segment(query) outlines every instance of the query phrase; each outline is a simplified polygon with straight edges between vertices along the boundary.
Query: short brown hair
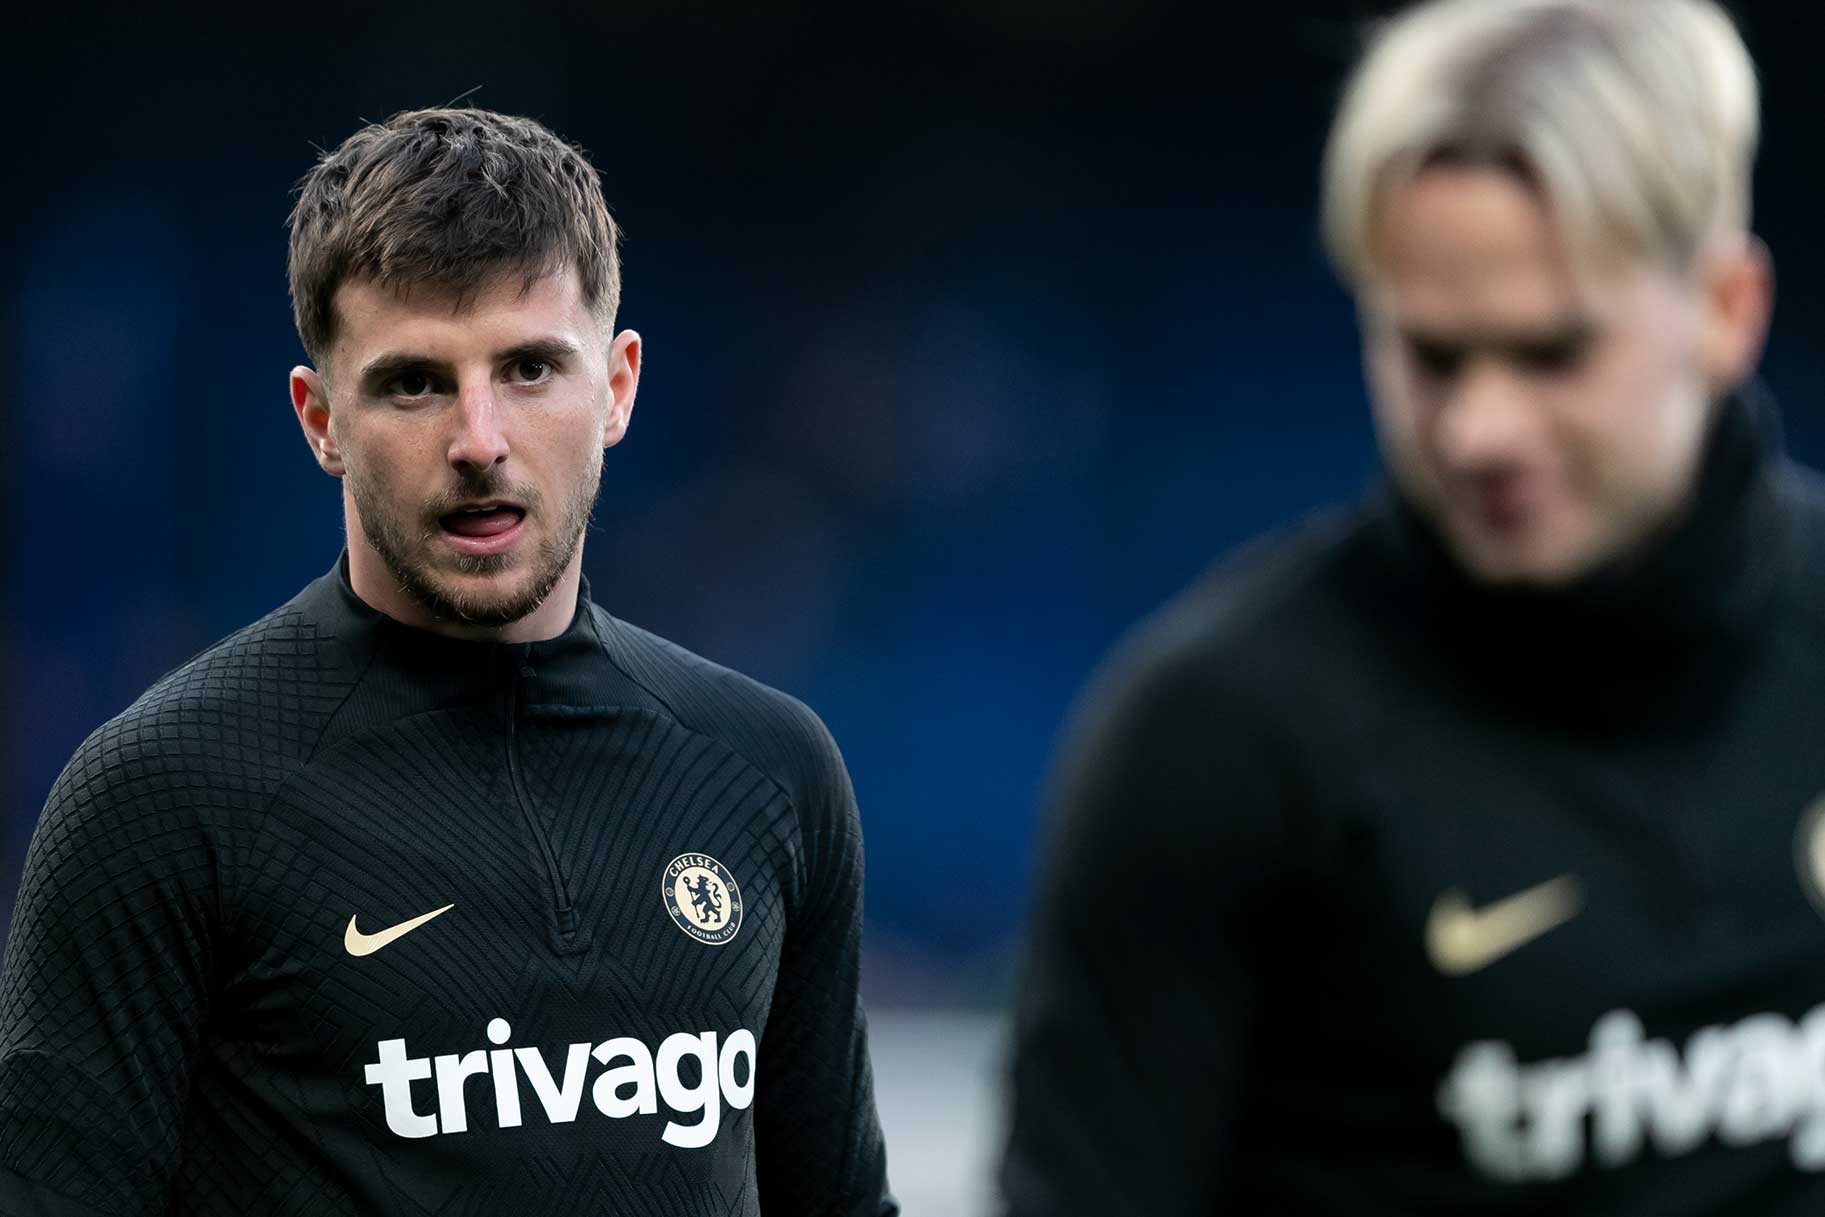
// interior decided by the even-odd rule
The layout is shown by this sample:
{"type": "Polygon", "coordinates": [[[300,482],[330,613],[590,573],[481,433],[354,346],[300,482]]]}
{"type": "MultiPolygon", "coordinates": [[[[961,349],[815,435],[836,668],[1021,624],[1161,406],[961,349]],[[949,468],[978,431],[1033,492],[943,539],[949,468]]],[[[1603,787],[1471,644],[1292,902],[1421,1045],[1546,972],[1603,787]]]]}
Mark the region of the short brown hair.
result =
{"type": "Polygon", "coordinates": [[[386,286],[434,285],[467,296],[496,273],[519,271],[527,285],[569,264],[578,269],[587,306],[611,323],[619,298],[618,230],[604,202],[599,175],[582,151],[534,120],[473,108],[434,108],[402,112],[361,129],[320,159],[300,181],[290,219],[289,276],[295,324],[306,352],[320,365],[335,339],[334,292],[347,279],[364,276],[386,286]]]}

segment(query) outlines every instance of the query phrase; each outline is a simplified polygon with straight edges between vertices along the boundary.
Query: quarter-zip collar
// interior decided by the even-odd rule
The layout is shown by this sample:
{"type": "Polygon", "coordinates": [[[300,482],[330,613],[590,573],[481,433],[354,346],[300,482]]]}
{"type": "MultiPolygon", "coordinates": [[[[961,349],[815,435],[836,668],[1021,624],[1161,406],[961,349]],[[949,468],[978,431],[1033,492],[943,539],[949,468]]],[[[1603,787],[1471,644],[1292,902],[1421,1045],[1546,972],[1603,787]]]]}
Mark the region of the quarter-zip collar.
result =
{"type": "Polygon", "coordinates": [[[616,621],[592,602],[587,577],[580,580],[575,609],[567,629],[552,639],[524,644],[455,638],[402,623],[367,604],[351,588],[346,548],[334,567],[305,588],[298,601],[326,633],[338,639],[354,671],[365,673],[364,683],[380,697],[363,699],[372,711],[392,717],[463,704],[494,704],[508,680],[518,684],[517,704],[523,707],[564,706],[573,710],[624,707],[663,708],[655,697],[628,677],[609,655],[616,621]]]}

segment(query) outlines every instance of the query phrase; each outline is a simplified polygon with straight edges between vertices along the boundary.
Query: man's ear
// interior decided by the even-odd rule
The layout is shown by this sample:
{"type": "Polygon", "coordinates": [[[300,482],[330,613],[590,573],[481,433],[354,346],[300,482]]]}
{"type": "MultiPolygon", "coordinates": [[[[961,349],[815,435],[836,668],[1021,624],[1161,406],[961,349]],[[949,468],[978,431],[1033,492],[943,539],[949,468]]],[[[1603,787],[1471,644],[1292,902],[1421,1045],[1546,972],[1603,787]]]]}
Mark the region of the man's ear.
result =
{"type": "Polygon", "coordinates": [[[642,350],[641,337],[631,329],[620,332],[612,341],[608,362],[609,384],[609,415],[604,434],[604,448],[612,447],[624,437],[630,421],[639,378],[642,350]]]}
{"type": "Polygon", "coordinates": [[[1753,374],[1760,358],[1768,330],[1774,295],[1772,261],[1767,247],[1752,234],[1740,234],[1703,254],[1704,317],[1700,348],[1704,374],[1714,397],[1735,388],[1753,374]]]}
{"type": "Polygon", "coordinates": [[[299,365],[291,369],[289,386],[293,408],[305,437],[320,467],[331,476],[342,477],[345,470],[332,430],[327,389],[319,373],[307,366],[299,365]]]}

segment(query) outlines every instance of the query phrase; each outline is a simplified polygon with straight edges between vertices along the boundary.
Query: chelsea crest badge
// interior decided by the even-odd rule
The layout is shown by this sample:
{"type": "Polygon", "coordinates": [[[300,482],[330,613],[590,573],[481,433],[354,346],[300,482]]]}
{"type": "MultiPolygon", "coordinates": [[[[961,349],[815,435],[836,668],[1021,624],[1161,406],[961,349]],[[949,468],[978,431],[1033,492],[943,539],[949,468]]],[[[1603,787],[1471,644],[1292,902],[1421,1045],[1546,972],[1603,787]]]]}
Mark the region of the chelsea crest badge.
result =
{"type": "Polygon", "coordinates": [[[739,887],[730,872],[714,858],[697,852],[678,855],[665,869],[662,882],[662,895],[665,907],[672,920],[689,936],[707,945],[723,945],[735,936],[742,922],[743,908],[739,887]]]}

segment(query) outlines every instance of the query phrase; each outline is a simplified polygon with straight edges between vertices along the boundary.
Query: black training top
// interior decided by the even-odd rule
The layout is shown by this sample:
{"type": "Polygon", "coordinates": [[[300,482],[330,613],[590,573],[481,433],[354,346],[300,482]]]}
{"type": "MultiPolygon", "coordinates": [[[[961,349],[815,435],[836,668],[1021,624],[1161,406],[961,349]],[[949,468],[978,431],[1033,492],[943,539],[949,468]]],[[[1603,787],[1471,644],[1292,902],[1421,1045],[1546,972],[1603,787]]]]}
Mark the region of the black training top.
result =
{"type": "Polygon", "coordinates": [[[1066,744],[1017,1025],[1014,1120],[1001,1182],[1014,1217],[1221,1214],[1825,1214],[1825,534],[1825,502],[1815,480],[1778,455],[1770,410],[1743,397],[1719,411],[1691,510],[1662,537],[1559,593],[1491,590],[1465,578],[1428,527],[1391,495],[1260,548],[1196,589],[1138,635],[1099,683],[1066,744]]]}
{"type": "Polygon", "coordinates": [[[857,992],[863,850],[853,792],[831,736],[804,705],[613,618],[582,593],[571,627],[552,641],[516,645],[460,641],[403,626],[360,602],[348,585],[345,560],[286,605],[177,669],[83,743],[54,787],[32,841],[0,980],[0,1214],[375,1214],[892,1215],[857,992]]]}

